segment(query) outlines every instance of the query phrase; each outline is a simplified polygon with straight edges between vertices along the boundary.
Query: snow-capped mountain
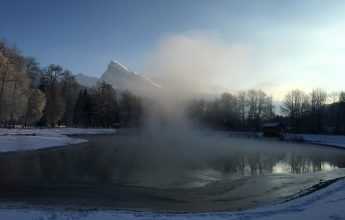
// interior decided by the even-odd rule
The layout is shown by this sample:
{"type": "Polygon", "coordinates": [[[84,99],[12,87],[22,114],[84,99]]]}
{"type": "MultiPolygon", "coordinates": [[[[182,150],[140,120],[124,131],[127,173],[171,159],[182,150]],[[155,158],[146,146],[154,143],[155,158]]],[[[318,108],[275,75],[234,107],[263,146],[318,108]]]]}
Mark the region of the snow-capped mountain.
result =
{"type": "MultiPolygon", "coordinates": [[[[139,94],[149,94],[152,92],[156,92],[161,89],[173,87],[169,79],[161,78],[149,78],[137,73],[129,68],[123,65],[119,62],[113,59],[108,65],[106,70],[99,79],[95,77],[91,77],[83,74],[79,74],[75,76],[76,81],[80,84],[86,87],[92,87],[96,85],[98,81],[102,82],[103,81],[109,84],[111,84],[114,89],[120,92],[126,90],[139,94]]],[[[198,96],[205,98],[210,97],[212,98],[219,95],[224,92],[229,92],[230,90],[221,86],[198,82],[197,79],[193,82],[189,82],[188,86],[192,88],[198,90],[194,92],[196,92],[198,96]]]]}
{"type": "Polygon", "coordinates": [[[130,90],[130,91],[139,93],[144,92],[155,90],[160,88],[161,86],[155,83],[149,79],[139,74],[123,65],[116,60],[112,60],[108,65],[106,70],[100,78],[100,80],[110,84],[117,90],[121,91],[126,90],[130,90]]]}

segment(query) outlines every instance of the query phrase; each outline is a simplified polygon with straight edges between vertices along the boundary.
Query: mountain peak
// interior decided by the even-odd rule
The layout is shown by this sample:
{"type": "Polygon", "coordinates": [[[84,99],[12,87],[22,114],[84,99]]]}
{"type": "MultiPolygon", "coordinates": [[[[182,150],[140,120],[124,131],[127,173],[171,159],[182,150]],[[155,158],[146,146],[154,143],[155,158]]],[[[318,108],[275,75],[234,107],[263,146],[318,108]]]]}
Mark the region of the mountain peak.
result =
{"type": "Polygon", "coordinates": [[[137,73],[127,67],[123,65],[118,61],[114,59],[112,60],[111,60],[108,66],[108,70],[111,70],[111,72],[119,72],[126,73],[124,72],[133,73],[137,75],[137,73]]]}
{"type": "Polygon", "coordinates": [[[100,79],[102,81],[104,81],[110,84],[117,90],[128,90],[139,93],[140,94],[145,91],[157,89],[157,88],[161,86],[155,83],[143,76],[139,74],[127,67],[121,64],[119,61],[115,60],[111,60],[106,70],[102,75],[100,79]]]}

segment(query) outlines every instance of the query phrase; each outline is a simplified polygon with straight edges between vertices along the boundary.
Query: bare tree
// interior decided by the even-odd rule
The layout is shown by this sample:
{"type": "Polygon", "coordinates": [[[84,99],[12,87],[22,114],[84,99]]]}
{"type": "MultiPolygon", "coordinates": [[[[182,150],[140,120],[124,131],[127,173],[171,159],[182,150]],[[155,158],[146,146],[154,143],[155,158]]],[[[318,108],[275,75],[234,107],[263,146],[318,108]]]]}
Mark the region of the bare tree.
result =
{"type": "Polygon", "coordinates": [[[46,68],[45,69],[43,75],[43,83],[46,96],[46,101],[45,116],[48,123],[51,127],[54,127],[62,118],[64,114],[65,110],[65,102],[61,89],[58,84],[59,84],[59,80],[64,76],[65,72],[64,73],[62,66],[52,64],[46,68]]]}
{"type": "Polygon", "coordinates": [[[9,48],[6,41],[1,39],[0,44],[0,120],[6,124],[6,122],[5,121],[9,118],[6,114],[7,109],[6,108],[10,106],[9,100],[10,101],[8,94],[6,94],[8,89],[8,85],[12,80],[12,76],[14,72],[14,70],[15,64],[18,58],[17,54],[16,49],[12,48],[9,48]]]}
{"type": "Polygon", "coordinates": [[[15,46],[9,47],[5,41],[0,41],[0,119],[5,127],[9,124],[13,125],[25,112],[27,102],[27,98],[28,80],[24,72],[24,60],[19,51],[15,46]]]}
{"type": "Polygon", "coordinates": [[[296,89],[289,92],[288,93],[285,97],[281,106],[280,107],[282,113],[290,118],[290,122],[293,129],[296,131],[300,130],[300,128],[303,116],[308,112],[309,108],[309,98],[303,91],[296,89]]]}
{"type": "Polygon", "coordinates": [[[257,112],[255,120],[256,120],[256,128],[259,128],[261,124],[262,117],[267,106],[267,97],[266,93],[261,90],[258,90],[257,93],[258,98],[257,99],[258,103],[257,104],[257,112]]]}
{"type": "Polygon", "coordinates": [[[337,112],[338,112],[339,103],[339,92],[334,91],[334,92],[329,93],[327,99],[327,103],[329,106],[329,110],[327,116],[328,125],[331,126],[331,131],[333,132],[337,132],[337,125],[339,120],[337,112]]]}
{"type": "Polygon", "coordinates": [[[251,129],[255,128],[256,119],[257,113],[257,106],[258,100],[257,91],[255,90],[249,90],[247,93],[247,97],[248,115],[248,121],[251,128],[251,129]]]}
{"type": "Polygon", "coordinates": [[[238,108],[237,105],[238,105],[236,97],[229,93],[226,92],[222,94],[221,95],[219,102],[219,105],[220,109],[219,109],[221,116],[222,122],[221,122],[226,129],[236,129],[239,120],[237,108],[238,108]]]}
{"type": "Polygon", "coordinates": [[[35,89],[31,91],[31,94],[29,98],[26,113],[23,122],[23,127],[27,127],[27,125],[32,125],[40,120],[43,115],[43,111],[45,107],[46,103],[46,100],[45,95],[42,91],[38,89],[35,89]]]}
{"type": "Polygon", "coordinates": [[[65,107],[66,107],[62,121],[66,126],[69,126],[73,124],[74,113],[75,107],[77,101],[80,88],[78,84],[75,79],[74,75],[68,70],[65,70],[62,77],[59,80],[59,85],[63,98],[65,102],[65,107]]]}
{"type": "Polygon", "coordinates": [[[9,125],[14,126],[17,121],[25,114],[27,108],[27,104],[29,91],[29,81],[27,77],[24,73],[23,70],[23,66],[22,59],[20,59],[17,64],[16,62],[17,67],[14,73],[11,78],[13,79],[9,85],[8,83],[8,87],[10,94],[8,94],[8,97],[10,97],[9,114],[9,125]]]}
{"type": "Polygon", "coordinates": [[[274,119],[276,115],[274,111],[275,107],[273,103],[273,99],[272,96],[270,96],[266,98],[265,103],[264,112],[263,116],[264,120],[269,121],[270,121],[274,119]]]}
{"type": "Polygon", "coordinates": [[[247,93],[248,116],[248,120],[252,129],[254,129],[258,130],[260,127],[263,120],[263,117],[265,109],[267,109],[267,101],[268,101],[266,93],[265,93],[261,90],[249,90],[247,93]]]}
{"type": "Polygon", "coordinates": [[[246,92],[244,91],[240,91],[237,96],[238,108],[238,113],[241,123],[241,129],[243,130],[245,128],[246,112],[246,92]]]}
{"type": "Polygon", "coordinates": [[[342,90],[339,94],[339,98],[337,114],[337,119],[336,132],[340,134],[341,134],[345,133],[345,92],[343,91],[342,90]]]}
{"type": "Polygon", "coordinates": [[[319,132],[322,130],[323,122],[323,114],[325,107],[327,99],[327,92],[324,90],[320,88],[316,88],[318,89],[313,89],[311,93],[311,106],[312,120],[316,122],[317,126],[317,132],[319,132]]]}
{"type": "Polygon", "coordinates": [[[25,73],[28,77],[30,80],[30,88],[33,89],[38,87],[42,75],[42,71],[39,65],[39,64],[34,57],[26,57],[24,58],[25,64],[24,68],[25,73]]]}

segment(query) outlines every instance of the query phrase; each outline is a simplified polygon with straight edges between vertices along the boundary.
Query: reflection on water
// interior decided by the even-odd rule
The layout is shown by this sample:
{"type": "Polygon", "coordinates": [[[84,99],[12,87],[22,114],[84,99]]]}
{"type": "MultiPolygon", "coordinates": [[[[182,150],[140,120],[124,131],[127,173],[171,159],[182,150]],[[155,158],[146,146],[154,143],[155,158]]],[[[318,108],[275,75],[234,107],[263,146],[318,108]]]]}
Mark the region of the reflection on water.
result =
{"type": "Polygon", "coordinates": [[[193,187],[202,186],[208,183],[223,179],[240,178],[244,176],[258,175],[276,173],[300,174],[313,172],[334,170],[345,166],[345,151],[318,146],[266,141],[234,139],[226,137],[214,139],[208,137],[203,140],[194,142],[189,146],[181,146],[177,140],[164,143],[156,142],[144,143],[141,136],[111,136],[98,136],[90,137],[92,142],[71,147],[50,149],[38,151],[7,154],[0,155],[0,184],[29,181],[50,182],[68,182],[72,181],[83,182],[119,183],[145,186],[169,188],[180,187],[193,187]]]}
{"type": "Polygon", "coordinates": [[[281,161],[274,165],[272,169],[272,173],[296,173],[294,174],[303,173],[307,173],[319,171],[331,171],[337,169],[338,167],[342,168],[341,164],[333,163],[328,162],[308,163],[310,162],[304,163],[300,163],[298,164],[294,163],[290,164],[286,162],[281,161]]]}

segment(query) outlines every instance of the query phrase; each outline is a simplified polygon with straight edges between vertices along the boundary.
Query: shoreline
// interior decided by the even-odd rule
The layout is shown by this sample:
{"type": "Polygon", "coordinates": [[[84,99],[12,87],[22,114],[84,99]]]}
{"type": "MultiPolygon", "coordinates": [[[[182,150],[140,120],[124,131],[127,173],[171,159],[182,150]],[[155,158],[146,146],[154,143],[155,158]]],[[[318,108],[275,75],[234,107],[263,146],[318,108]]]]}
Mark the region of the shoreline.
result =
{"type": "MultiPolygon", "coordinates": [[[[283,204],[290,201],[300,198],[301,198],[308,195],[318,191],[331,185],[334,183],[335,183],[340,180],[345,179],[345,176],[341,177],[340,177],[324,181],[321,181],[321,182],[314,185],[294,195],[292,195],[286,199],[276,204],[283,204]]],[[[247,210],[249,210],[248,208],[247,210]]]]}
{"type": "Polygon", "coordinates": [[[229,136],[229,137],[252,138],[256,138],[262,140],[273,140],[285,142],[290,142],[301,143],[317,145],[328,147],[330,147],[340,149],[345,149],[345,135],[336,135],[314,134],[307,134],[287,133],[283,133],[278,137],[265,137],[262,132],[228,132],[229,136]]]}
{"type": "Polygon", "coordinates": [[[38,150],[77,144],[88,142],[88,140],[74,137],[73,136],[81,135],[114,134],[117,132],[115,129],[91,128],[63,128],[25,129],[6,129],[0,128],[0,154],[5,153],[13,153],[23,151],[38,150]]]}

